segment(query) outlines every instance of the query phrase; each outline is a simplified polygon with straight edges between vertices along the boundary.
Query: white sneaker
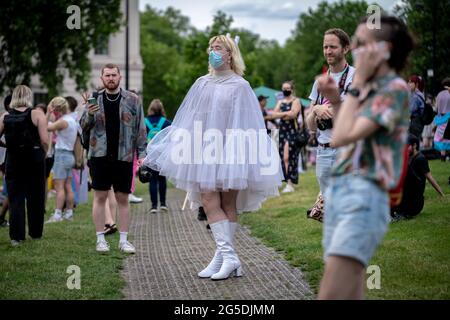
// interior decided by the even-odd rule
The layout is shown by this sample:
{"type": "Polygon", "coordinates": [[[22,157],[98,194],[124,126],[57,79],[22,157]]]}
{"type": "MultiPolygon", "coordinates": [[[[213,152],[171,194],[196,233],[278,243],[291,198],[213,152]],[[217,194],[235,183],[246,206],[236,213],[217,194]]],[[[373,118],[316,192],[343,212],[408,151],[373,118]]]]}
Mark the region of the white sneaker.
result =
{"type": "Polygon", "coordinates": [[[156,214],[157,213],[157,209],[156,208],[152,208],[150,211],[151,214],[156,214]]]}
{"type": "Polygon", "coordinates": [[[63,221],[63,219],[61,215],[58,215],[54,214],[45,222],[48,223],[53,223],[63,221]]]}
{"type": "Polygon", "coordinates": [[[15,240],[11,240],[11,245],[12,247],[16,247],[20,246],[21,242],[20,244],[20,241],[15,240]]]}
{"type": "Polygon", "coordinates": [[[99,252],[109,252],[110,249],[109,246],[108,242],[104,241],[98,241],[96,245],[96,251],[99,252]]]}
{"type": "Polygon", "coordinates": [[[135,196],[136,195],[130,194],[129,193],[128,198],[129,202],[132,203],[139,203],[143,202],[143,199],[135,196]]]}
{"type": "Polygon", "coordinates": [[[282,193],[288,193],[293,192],[296,190],[289,184],[288,183],[284,189],[283,189],[282,193]]]}
{"type": "Polygon", "coordinates": [[[136,251],[135,247],[128,241],[124,242],[119,242],[119,248],[121,252],[127,253],[134,254],[136,251]]]}
{"type": "Polygon", "coordinates": [[[63,214],[63,217],[61,217],[65,220],[73,221],[73,214],[63,214]]]}
{"type": "Polygon", "coordinates": [[[160,206],[160,210],[166,212],[168,212],[168,207],[166,206],[160,206]]]}

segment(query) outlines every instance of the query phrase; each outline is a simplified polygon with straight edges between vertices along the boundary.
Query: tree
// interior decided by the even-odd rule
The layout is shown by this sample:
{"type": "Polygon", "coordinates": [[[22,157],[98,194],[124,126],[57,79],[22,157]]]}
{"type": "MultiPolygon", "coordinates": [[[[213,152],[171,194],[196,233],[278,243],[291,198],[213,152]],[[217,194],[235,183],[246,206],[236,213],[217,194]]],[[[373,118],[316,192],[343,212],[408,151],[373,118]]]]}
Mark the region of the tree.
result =
{"type": "Polygon", "coordinates": [[[47,88],[50,95],[56,95],[64,78],[64,72],[68,71],[69,76],[75,79],[79,90],[85,88],[90,75],[90,63],[88,57],[89,51],[94,48],[101,39],[119,29],[121,23],[120,0],[79,0],[70,2],[63,0],[36,0],[32,1],[0,1],[0,94],[6,89],[14,88],[18,84],[29,84],[32,75],[39,75],[41,81],[47,88]],[[79,29],[69,29],[67,23],[73,12],[66,13],[71,4],[77,5],[80,9],[80,20],[81,24],[79,29]]]}
{"type": "Polygon", "coordinates": [[[410,64],[407,69],[407,73],[422,75],[426,80],[426,89],[433,94],[437,94],[439,87],[438,83],[444,78],[450,76],[450,64],[446,63],[450,54],[450,48],[448,44],[450,37],[450,30],[448,23],[450,20],[450,1],[446,0],[402,0],[402,3],[395,8],[394,12],[404,19],[410,29],[417,39],[418,43],[418,47],[412,54],[410,64]],[[431,79],[427,77],[427,69],[433,69],[434,75],[431,79]]]}
{"type": "Polygon", "coordinates": [[[144,12],[141,13],[141,54],[145,66],[143,75],[144,95],[144,106],[148,105],[152,99],[158,98],[162,101],[165,107],[168,117],[173,117],[185,94],[188,88],[187,80],[186,74],[192,73],[191,72],[185,62],[187,36],[195,33],[195,29],[190,25],[189,18],[183,16],[179,10],[169,7],[164,11],[158,10],[147,5],[144,12]]]}
{"type": "Polygon", "coordinates": [[[315,76],[321,72],[326,63],[324,58],[322,49],[324,32],[328,29],[333,28],[340,28],[352,36],[361,18],[366,15],[368,4],[364,1],[351,2],[342,0],[335,3],[320,2],[316,10],[309,9],[307,13],[302,13],[299,18],[296,28],[293,35],[287,42],[285,48],[285,61],[289,66],[284,65],[280,66],[284,71],[285,80],[293,79],[296,84],[297,95],[308,96],[312,86],[315,76]]]}

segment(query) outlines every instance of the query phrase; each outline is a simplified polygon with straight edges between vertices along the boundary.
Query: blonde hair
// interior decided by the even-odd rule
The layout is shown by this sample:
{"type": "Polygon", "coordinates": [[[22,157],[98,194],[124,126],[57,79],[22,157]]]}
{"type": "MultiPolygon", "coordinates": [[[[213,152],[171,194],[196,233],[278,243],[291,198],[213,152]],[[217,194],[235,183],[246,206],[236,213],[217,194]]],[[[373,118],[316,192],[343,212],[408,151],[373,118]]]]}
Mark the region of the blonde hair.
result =
{"type": "Polygon", "coordinates": [[[30,88],[24,85],[18,85],[13,91],[10,106],[10,108],[14,108],[25,107],[30,108],[33,106],[32,102],[33,96],[32,92],[30,88]]]}
{"type": "MultiPolygon", "coordinates": [[[[230,67],[237,75],[243,76],[246,68],[245,64],[238,46],[233,39],[227,36],[223,35],[213,36],[209,41],[209,45],[210,46],[216,41],[217,41],[224,45],[225,49],[231,53],[230,67]]],[[[211,66],[208,67],[211,74],[213,70],[211,66]]],[[[207,52],[209,55],[209,48],[208,46],[207,52]]]]}
{"type": "Polygon", "coordinates": [[[162,102],[158,99],[153,99],[150,104],[147,111],[148,115],[160,115],[165,116],[165,110],[162,102]]]}
{"type": "Polygon", "coordinates": [[[51,100],[50,103],[54,108],[56,111],[60,111],[63,114],[67,114],[69,110],[69,105],[66,99],[62,97],[58,96],[60,97],[56,97],[51,100]]]}
{"type": "Polygon", "coordinates": [[[288,81],[284,81],[282,84],[282,86],[285,84],[289,84],[291,88],[292,94],[291,93],[292,97],[296,97],[295,90],[295,84],[293,80],[286,80],[288,81]]]}

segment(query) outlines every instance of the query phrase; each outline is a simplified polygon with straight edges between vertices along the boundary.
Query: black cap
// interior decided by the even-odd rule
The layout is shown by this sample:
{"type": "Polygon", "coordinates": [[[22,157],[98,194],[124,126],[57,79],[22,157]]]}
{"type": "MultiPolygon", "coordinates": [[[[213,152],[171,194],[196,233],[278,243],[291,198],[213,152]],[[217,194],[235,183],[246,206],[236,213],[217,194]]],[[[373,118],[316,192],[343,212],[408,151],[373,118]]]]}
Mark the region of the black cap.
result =
{"type": "Polygon", "coordinates": [[[258,97],[258,101],[262,101],[262,100],[270,98],[268,96],[260,95],[258,97]]]}

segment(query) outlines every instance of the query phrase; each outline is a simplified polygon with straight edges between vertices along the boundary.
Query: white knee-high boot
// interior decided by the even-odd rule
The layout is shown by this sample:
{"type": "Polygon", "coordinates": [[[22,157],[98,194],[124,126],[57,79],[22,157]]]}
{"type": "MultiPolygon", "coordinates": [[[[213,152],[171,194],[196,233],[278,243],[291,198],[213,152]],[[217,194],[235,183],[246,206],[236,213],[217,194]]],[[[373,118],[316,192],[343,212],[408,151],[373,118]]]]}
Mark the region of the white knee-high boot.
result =
{"type": "Polygon", "coordinates": [[[223,220],[210,225],[217,247],[221,254],[223,259],[222,265],[219,271],[211,276],[211,280],[223,280],[228,278],[233,273],[237,276],[242,276],[242,271],[240,267],[240,262],[233,247],[231,234],[232,234],[229,221],[227,220],[223,220]]]}
{"type": "Polygon", "coordinates": [[[213,258],[205,269],[198,273],[198,277],[203,278],[210,278],[211,276],[219,271],[222,265],[223,261],[222,255],[218,249],[216,249],[215,254],[213,258]]]}
{"type": "MultiPolygon", "coordinates": [[[[215,254],[213,258],[205,269],[198,273],[199,278],[209,278],[214,274],[219,272],[223,262],[223,258],[219,250],[220,249],[216,249],[215,254]]],[[[229,224],[231,239],[232,244],[233,246],[233,241],[237,227],[238,223],[236,222],[229,222],[229,224]]]]}

